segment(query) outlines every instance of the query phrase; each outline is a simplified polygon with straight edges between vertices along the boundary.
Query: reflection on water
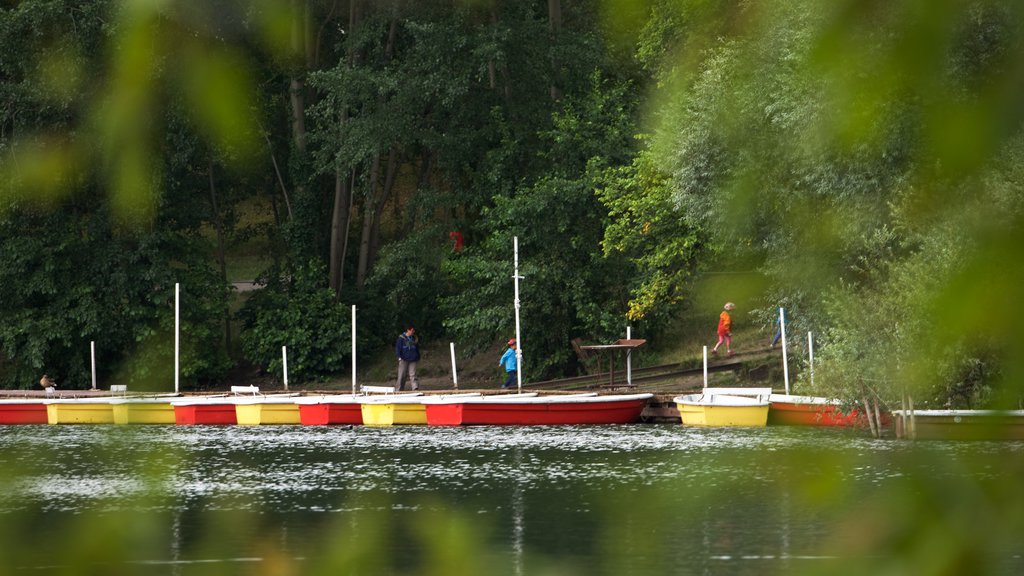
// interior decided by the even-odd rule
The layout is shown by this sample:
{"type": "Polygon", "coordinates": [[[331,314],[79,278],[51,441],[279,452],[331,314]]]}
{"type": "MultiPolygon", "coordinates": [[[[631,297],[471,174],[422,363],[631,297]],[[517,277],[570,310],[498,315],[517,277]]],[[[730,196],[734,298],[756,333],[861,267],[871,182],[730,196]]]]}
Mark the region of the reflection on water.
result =
{"type": "MultiPolygon", "coordinates": [[[[914,522],[933,524],[937,517],[901,518],[894,526],[859,526],[885,518],[884,506],[920,513],[922,485],[957,491],[956,497],[998,498],[1003,484],[1019,485],[1024,443],[912,443],[872,440],[856,432],[778,427],[763,429],[700,429],[660,425],[648,426],[499,428],[365,427],[41,426],[0,427],[0,514],[51,534],[107,530],[144,540],[112,558],[174,573],[264,572],[276,563],[398,572],[481,573],[605,573],[609,574],[834,572],[846,565],[844,553],[904,554],[899,542],[872,543],[889,529],[914,534],[914,522]]],[[[986,539],[995,571],[1023,567],[1017,543],[986,539]]],[[[59,565],[62,560],[5,548],[0,563],[30,568],[59,565]]],[[[1020,509],[1020,501],[986,506],[989,514],[1020,509]]],[[[3,536],[19,540],[18,528],[8,521],[3,536]]]]}

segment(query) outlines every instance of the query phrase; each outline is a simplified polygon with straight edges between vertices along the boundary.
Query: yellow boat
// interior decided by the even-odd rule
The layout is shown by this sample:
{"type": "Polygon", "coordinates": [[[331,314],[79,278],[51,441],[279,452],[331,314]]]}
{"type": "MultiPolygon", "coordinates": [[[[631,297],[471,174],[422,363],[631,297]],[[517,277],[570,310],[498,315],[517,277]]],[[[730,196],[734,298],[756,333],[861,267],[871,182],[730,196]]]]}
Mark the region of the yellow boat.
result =
{"type": "Polygon", "coordinates": [[[114,398],[109,400],[112,410],[114,424],[175,424],[175,415],[174,408],[170,401],[178,395],[171,394],[165,396],[126,398],[114,398]]]}
{"type": "MultiPolygon", "coordinates": [[[[426,409],[423,403],[424,397],[418,396],[397,396],[359,398],[358,401],[361,405],[363,425],[376,426],[406,425],[413,424],[427,425],[426,409]]],[[[446,398],[480,396],[479,392],[431,397],[435,399],[446,398]]]]}
{"type": "Polygon", "coordinates": [[[66,398],[64,399],[51,399],[43,400],[47,410],[47,420],[49,424],[114,424],[111,398],[66,398]]]}
{"type": "Polygon", "coordinates": [[[298,394],[286,394],[280,395],[239,398],[230,399],[235,406],[237,424],[246,425],[301,424],[299,408],[295,401],[298,394]]]}
{"type": "Polygon", "coordinates": [[[766,425],[770,403],[768,399],[771,393],[771,388],[705,388],[701,394],[692,394],[676,397],[674,400],[680,413],[682,423],[686,425],[701,426],[743,426],[762,427],[766,425]]]}

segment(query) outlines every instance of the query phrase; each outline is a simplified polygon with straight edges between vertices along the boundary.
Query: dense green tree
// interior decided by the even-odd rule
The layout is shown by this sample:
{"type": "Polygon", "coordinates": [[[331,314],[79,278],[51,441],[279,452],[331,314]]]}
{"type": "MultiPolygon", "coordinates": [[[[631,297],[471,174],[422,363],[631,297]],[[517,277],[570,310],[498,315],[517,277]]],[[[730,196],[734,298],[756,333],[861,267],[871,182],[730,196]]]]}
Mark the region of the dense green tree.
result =
{"type": "Polygon", "coordinates": [[[512,237],[519,237],[522,281],[521,288],[524,369],[531,378],[569,373],[576,366],[569,341],[576,337],[599,341],[623,336],[631,268],[625,259],[606,257],[601,247],[608,212],[594,191],[605,168],[626,162],[632,125],[626,98],[629,88],[594,74],[587,91],[564,93],[562,111],[553,115],[554,126],[541,134],[548,142],[543,158],[549,163],[546,175],[523,181],[510,196],[496,198],[494,207],[486,209],[478,227],[492,234],[464,254],[446,261],[446,270],[455,282],[455,290],[442,302],[447,315],[445,326],[474,349],[507,339],[514,331],[512,237]]]}
{"type": "MultiPolygon", "coordinates": [[[[5,301],[3,348],[0,355],[4,384],[20,387],[32,386],[45,370],[71,388],[87,385],[89,340],[96,340],[101,379],[166,391],[173,381],[173,284],[182,284],[183,347],[182,374],[186,385],[220,379],[227,367],[223,322],[228,291],[222,275],[214,273],[214,251],[204,225],[223,223],[221,206],[213,207],[218,168],[240,169],[256,159],[249,119],[253,95],[246,59],[224,39],[237,39],[244,29],[242,12],[227,6],[194,6],[187,3],[144,4],[113,2],[76,3],[59,0],[34,0],[0,8],[0,65],[4,103],[0,127],[0,225],[4,249],[0,255],[0,300],[5,301]],[[222,19],[210,19],[209,9],[225,10],[222,19]]],[[[261,30],[262,21],[254,16],[248,23],[261,30]]]]}
{"type": "MultiPolygon", "coordinates": [[[[1016,374],[1012,323],[988,325],[963,319],[991,316],[990,308],[1009,309],[1009,285],[1017,267],[994,264],[1016,243],[1021,195],[1013,177],[1020,123],[1019,102],[1012,87],[1021,74],[1019,9],[1007,3],[943,3],[940,10],[920,1],[870,9],[854,0],[827,7],[811,2],[774,2],[733,6],[683,2],[655,2],[639,54],[660,80],[652,151],[671,178],[672,199],[686,226],[656,244],[663,249],[697,231],[705,234],[710,252],[755,263],[775,281],[762,316],[770,322],[773,307],[784,301],[803,326],[819,333],[818,382],[852,399],[876,395],[896,405],[904,392],[939,403],[975,404],[986,399],[1008,359],[1016,374]],[[664,26],[663,14],[679,25],[664,26]]],[[[628,228],[632,213],[623,212],[616,226],[628,228]]],[[[638,191],[632,205],[657,195],[638,191]]],[[[1008,377],[999,388],[1019,390],[1008,377]]]]}

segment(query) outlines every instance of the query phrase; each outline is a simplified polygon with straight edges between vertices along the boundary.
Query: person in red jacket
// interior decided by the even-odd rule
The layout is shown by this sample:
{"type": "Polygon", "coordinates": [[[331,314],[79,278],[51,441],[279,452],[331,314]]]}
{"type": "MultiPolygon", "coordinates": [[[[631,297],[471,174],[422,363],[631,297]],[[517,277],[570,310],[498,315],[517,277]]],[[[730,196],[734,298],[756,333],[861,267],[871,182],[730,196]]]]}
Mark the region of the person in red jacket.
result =
{"type": "Polygon", "coordinates": [[[724,305],[724,309],[721,313],[717,330],[718,337],[718,341],[712,351],[712,354],[717,354],[718,349],[724,341],[726,343],[727,353],[730,357],[734,354],[731,350],[731,317],[729,312],[735,308],[734,303],[728,302],[724,305]]]}

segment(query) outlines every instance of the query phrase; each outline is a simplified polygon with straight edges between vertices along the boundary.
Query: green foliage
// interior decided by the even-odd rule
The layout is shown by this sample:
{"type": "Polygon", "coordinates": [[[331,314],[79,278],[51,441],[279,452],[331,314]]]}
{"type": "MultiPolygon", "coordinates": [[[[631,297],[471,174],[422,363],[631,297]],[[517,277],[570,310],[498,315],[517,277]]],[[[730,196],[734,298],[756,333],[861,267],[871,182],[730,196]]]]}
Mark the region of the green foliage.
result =
{"type": "Polygon", "coordinates": [[[367,282],[367,296],[370,301],[367,312],[370,326],[379,326],[382,343],[393,344],[391,336],[408,323],[412,323],[420,334],[440,333],[443,319],[437,301],[448,292],[448,283],[443,275],[438,273],[442,261],[451,247],[436,240],[446,233],[439,225],[418,229],[405,239],[392,243],[383,249],[372,276],[367,282]],[[385,326],[393,329],[385,331],[385,326]]]}
{"type": "Polygon", "coordinates": [[[115,233],[106,211],[71,211],[61,214],[19,208],[0,220],[0,237],[5,248],[0,259],[0,285],[5,306],[0,313],[0,345],[2,349],[2,387],[33,388],[44,371],[57,380],[62,389],[90,387],[90,341],[96,341],[98,376],[104,385],[111,379],[138,389],[173,390],[174,282],[183,284],[183,350],[181,368],[186,384],[219,378],[226,370],[215,310],[225,305],[226,291],[202,262],[207,258],[196,243],[178,235],[115,233]]]}
{"type": "Polygon", "coordinates": [[[326,285],[326,271],[321,263],[312,260],[307,265],[277,273],[271,272],[260,280],[267,285],[252,295],[239,314],[243,320],[242,347],[246,358],[267,372],[277,375],[282,375],[282,346],[288,346],[289,380],[297,382],[312,381],[343,370],[351,344],[350,308],[336,301],[333,293],[326,285]]]}
{"type": "Polygon", "coordinates": [[[622,253],[630,257],[637,269],[627,316],[630,320],[647,320],[649,329],[664,324],[687,299],[702,248],[701,235],[695,227],[687,222],[674,200],[667,176],[657,169],[653,155],[647,149],[637,154],[631,165],[613,168],[605,171],[599,197],[609,211],[610,221],[605,230],[603,245],[605,254],[622,253]]]}
{"type": "Polygon", "coordinates": [[[575,337],[599,341],[623,336],[630,265],[623,258],[607,257],[600,248],[608,213],[595,194],[595,177],[606,167],[622,161],[631,131],[626,85],[593,74],[586,91],[567,98],[560,113],[553,116],[553,128],[542,133],[548,144],[544,157],[548,163],[547,175],[522,183],[510,197],[494,197],[494,207],[486,210],[477,226],[485,240],[470,247],[463,255],[446,261],[444,269],[455,285],[450,295],[442,299],[446,328],[473,350],[514,336],[512,237],[520,238],[520,292],[524,369],[532,378],[573,372],[575,359],[569,342],[575,337]]]}
{"type": "MultiPolygon", "coordinates": [[[[871,9],[853,0],[826,7],[812,2],[773,2],[735,7],[702,2],[656,3],[655,14],[669,14],[680,26],[666,26],[654,16],[641,43],[643,59],[661,82],[652,110],[656,128],[651,148],[671,177],[673,200],[687,224],[679,239],[694,230],[707,234],[708,250],[722,259],[756,263],[774,281],[764,303],[767,311],[785,302],[818,338],[816,384],[850,399],[876,394],[892,404],[904,393],[943,404],[976,403],[987,398],[1000,362],[1019,357],[1002,343],[1012,341],[1013,327],[1001,332],[975,322],[966,330],[951,330],[960,318],[989,316],[992,287],[973,289],[969,284],[994,277],[996,287],[1011,281],[1000,266],[987,267],[982,263],[1002,261],[1017,240],[1013,233],[1021,211],[1011,158],[1018,158],[1019,102],[1009,87],[1019,75],[1022,13],[1009,3],[947,4],[937,11],[922,1],[871,9]]],[[[1012,307],[1006,298],[995,305],[1004,311],[1012,307]]]]}

